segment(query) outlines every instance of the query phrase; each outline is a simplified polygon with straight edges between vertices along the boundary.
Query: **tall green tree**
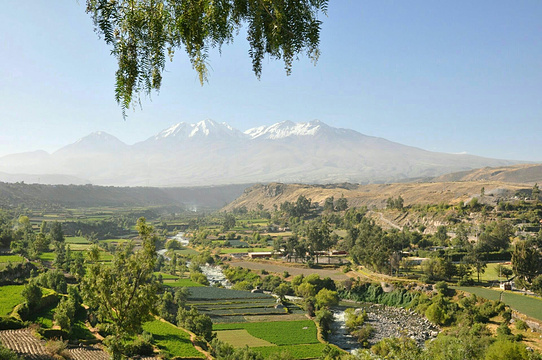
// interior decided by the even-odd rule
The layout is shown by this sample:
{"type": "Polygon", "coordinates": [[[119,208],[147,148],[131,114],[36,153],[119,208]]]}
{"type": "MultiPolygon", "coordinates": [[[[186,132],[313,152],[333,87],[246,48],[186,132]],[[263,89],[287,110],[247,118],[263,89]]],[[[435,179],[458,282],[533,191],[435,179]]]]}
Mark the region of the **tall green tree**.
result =
{"type": "Polygon", "coordinates": [[[84,300],[98,316],[99,320],[107,325],[112,335],[106,337],[106,342],[112,354],[113,359],[120,359],[124,350],[124,343],[128,337],[140,332],[142,323],[152,318],[151,314],[154,310],[158,299],[157,295],[160,285],[153,273],[154,266],[156,259],[155,242],[152,226],[148,225],[143,217],[137,221],[137,228],[142,244],[142,249],[134,252],[132,246],[126,246],[118,251],[110,265],[106,265],[96,262],[90,265],[82,282],[82,292],[84,300]]]}
{"type": "Polygon", "coordinates": [[[287,75],[291,72],[293,61],[298,55],[303,53],[316,63],[319,56],[319,43],[321,22],[318,17],[320,13],[327,11],[327,0],[228,0],[212,1],[190,0],[86,0],[87,11],[93,19],[96,31],[112,49],[111,53],[118,60],[118,69],[115,76],[116,80],[115,96],[123,111],[139,100],[140,92],[149,95],[152,90],[159,90],[162,82],[162,76],[167,58],[171,60],[178,49],[184,49],[202,84],[207,80],[209,49],[233,42],[234,37],[242,26],[246,26],[253,71],[259,78],[262,71],[262,62],[265,57],[284,60],[287,75]]]}

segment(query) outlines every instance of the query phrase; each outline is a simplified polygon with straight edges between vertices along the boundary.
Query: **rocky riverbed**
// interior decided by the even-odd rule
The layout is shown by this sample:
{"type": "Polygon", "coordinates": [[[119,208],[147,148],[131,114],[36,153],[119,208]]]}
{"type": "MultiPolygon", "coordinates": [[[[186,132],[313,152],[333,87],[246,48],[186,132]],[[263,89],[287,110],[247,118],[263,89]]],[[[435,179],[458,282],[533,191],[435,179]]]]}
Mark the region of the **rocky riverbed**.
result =
{"type": "MultiPolygon", "coordinates": [[[[413,339],[419,346],[423,346],[426,340],[437,337],[440,329],[423,317],[413,311],[404,309],[377,304],[365,304],[358,307],[359,311],[366,310],[368,317],[366,323],[371,325],[375,330],[368,343],[372,346],[384,338],[397,337],[408,337],[413,339]]],[[[333,332],[329,339],[330,342],[350,352],[355,352],[360,346],[354,338],[349,335],[345,327],[345,315],[344,310],[340,309],[333,310],[334,317],[333,332]]]]}

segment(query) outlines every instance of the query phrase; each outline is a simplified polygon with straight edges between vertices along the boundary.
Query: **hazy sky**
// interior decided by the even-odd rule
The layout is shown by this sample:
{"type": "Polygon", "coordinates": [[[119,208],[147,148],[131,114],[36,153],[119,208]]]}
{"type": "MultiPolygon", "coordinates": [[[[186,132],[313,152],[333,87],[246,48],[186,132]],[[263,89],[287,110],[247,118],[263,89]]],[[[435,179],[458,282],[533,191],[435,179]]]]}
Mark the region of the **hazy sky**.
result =
{"type": "Polygon", "coordinates": [[[223,47],[222,55],[213,52],[210,59],[210,82],[202,87],[183,52],[179,50],[173,62],[167,64],[161,93],[143,100],[143,110],[129,111],[125,122],[114,99],[114,76],[116,62],[105,43],[95,34],[83,0],[3,1],[0,15],[0,155],[40,149],[53,151],[94,131],[105,131],[130,144],[143,140],[178,122],[194,123],[207,118],[226,123],[241,130],[285,120],[304,122],[318,119],[332,126],[354,129],[362,133],[434,151],[456,153],[463,152],[497,158],[542,161],[542,1],[392,1],[330,0],[328,17],[322,17],[321,57],[316,67],[305,57],[294,63],[292,76],[286,76],[281,62],[265,61],[261,81],[252,74],[247,42],[241,33],[233,45],[223,47]]]}

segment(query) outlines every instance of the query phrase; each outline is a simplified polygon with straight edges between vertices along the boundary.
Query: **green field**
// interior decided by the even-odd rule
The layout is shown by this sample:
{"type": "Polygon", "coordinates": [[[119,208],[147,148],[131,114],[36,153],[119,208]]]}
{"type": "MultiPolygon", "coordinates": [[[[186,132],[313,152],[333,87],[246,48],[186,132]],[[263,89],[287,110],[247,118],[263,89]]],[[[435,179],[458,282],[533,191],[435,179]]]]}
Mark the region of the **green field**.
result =
{"type": "MultiPolygon", "coordinates": [[[[504,277],[499,277],[499,272],[498,267],[499,265],[503,265],[508,268],[510,268],[509,264],[507,265],[503,263],[502,264],[498,263],[488,263],[484,273],[480,273],[480,280],[483,281],[497,281],[501,280],[505,281],[507,279],[504,277]]],[[[475,275],[472,277],[476,277],[475,275]]]]}
{"type": "Polygon", "coordinates": [[[165,286],[174,287],[203,287],[204,285],[195,282],[190,279],[180,279],[172,281],[170,280],[165,280],[164,283],[165,286]]]}
{"type": "Polygon", "coordinates": [[[18,255],[0,255],[0,263],[20,263],[24,261],[24,260],[25,259],[18,255]]]}
{"type": "Polygon", "coordinates": [[[183,358],[204,358],[203,354],[196,350],[193,346],[190,340],[189,334],[182,330],[166,322],[156,320],[143,324],[143,329],[153,335],[154,341],[161,350],[173,356],[177,356],[183,358]]]}
{"type": "Polygon", "coordinates": [[[266,252],[271,251],[274,249],[272,247],[268,247],[262,248],[264,247],[260,247],[258,248],[222,248],[221,250],[221,254],[241,253],[252,252],[266,252]]]}
{"type": "Polygon", "coordinates": [[[90,244],[90,242],[86,239],[83,237],[66,237],[65,240],[66,244],[90,244]]]}
{"type": "Polygon", "coordinates": [[[157,275],[161,275],[163,280],[178,279],[179,279],[179,276],[166,273],[162,272],[154,272],[154,275],[159,276],[157,275]]]}
{"type": "Polygon", "coordinates": [[[213,325],[213,330],[232,330],[245,329],[252,336],[262,339],[279,346],[284,345],[318,344],[317,334],[317,330],[313,321],[309,320],[303,320],[301,321],[279,321],[271,322],[249,323],[240,323],[218,324],[213,325]]]}
{"type": "Polygon", "coordinates": [[[259,338],[255,337],[248,333],[248,331],[244,329],[239,329],[237,330],[224,330],[216,332],[217,338],[221,341],[228,343],[233,346],[237,348],[246,347],[244,346],[252,347],[277,346],[269,342],[259,338]]]}
{"type": "Polygon", "coordinates": [[[24,287],[24,285],[7,285],[0,287],[0,315],[9,315],[12,311],[15,306],[25,301],[21,294],[24,287]]]}
{"type": "Polygon", "coordinates": [[[319,343],[317,344],[308,344],[306,345],[302,344],[296,345],[276,346],[256,347],[252,349],[262,354],[266,358],[272,354],[277,353],[282,353],[286,352],[293,356],[296,359],[318,359],[322,356],[322,352],[326,345],[326,344],[319,343]]]}
{"type": "Polygon", "coordinates": [[[55,255],[53,252],[46,252],[39,255],[39,259],[41,259],[43,261],[54,261],[55,255]]]}
{"type": "MultiPolygon", "coordinates": [[[[542,321],[542,299],[508,291],[502,292],[502,301],[513,309],[532,318],[542,321]]],[[[453,287],[455,289],[475,294],[476,295],[491,300],[499,300],[502,291],[476,287],[453,287]]]]}

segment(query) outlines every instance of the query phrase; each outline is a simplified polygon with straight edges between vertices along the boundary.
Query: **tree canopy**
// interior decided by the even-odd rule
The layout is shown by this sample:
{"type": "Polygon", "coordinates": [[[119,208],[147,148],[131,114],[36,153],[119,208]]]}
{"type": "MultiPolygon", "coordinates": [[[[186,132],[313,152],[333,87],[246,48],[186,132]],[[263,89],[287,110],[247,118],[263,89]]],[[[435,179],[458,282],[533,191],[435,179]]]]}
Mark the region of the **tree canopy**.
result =
{"type": "Polygon", "coordinates": [[[128,0],[86,0],[87,11],[92,17],[96,31],[112,49],[112,54],[117,58],[118,64],[115,93],[116,101],[121,105],[123,112],[135,102],[140,100],[140,93],[149,95],[151,91],[160,89],[166,58],[172,59],[176,49],[184,49],[202,84],[207,80],[209,50],[232,42],[242,26],[247,27],[247,40],[250,46],[249,53],[255,75],[259,78],[262,70],[262,61],[265,56],[283,60],[287,75],[291,72],[293,60],[300,54],[304,53],[315,62],[319,55],[319,41],[321,22],[318,18],[319,13],[327,13],[327,0],[128,0]]]}

